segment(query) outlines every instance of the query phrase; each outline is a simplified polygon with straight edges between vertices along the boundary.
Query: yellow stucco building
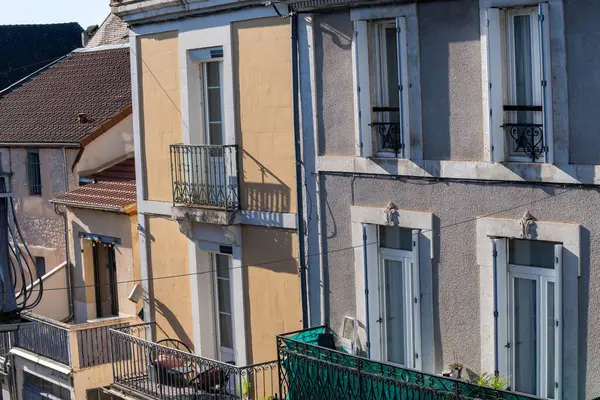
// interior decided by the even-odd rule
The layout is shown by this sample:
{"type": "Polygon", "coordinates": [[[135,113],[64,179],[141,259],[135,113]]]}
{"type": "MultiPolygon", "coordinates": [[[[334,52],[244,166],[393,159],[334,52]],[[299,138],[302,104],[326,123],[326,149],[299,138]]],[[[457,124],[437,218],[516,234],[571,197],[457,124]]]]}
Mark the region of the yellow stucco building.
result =
{"type": "MultiPolygon", "coordinates": [[[[302,328],[301,292],[298,261],[296,178],[294,144],[290,20],[278,18],[270,7],[249,7],[238,12],[215,13],[163,22],[138,24],[130,21],[131,34],[133,98],[141,272],[145,288],[144,320],[155,323],[150,331],[153,340],[177,339],[196,355],[240,366],[274,360],[276,356],[275,334],[302,328]]],[[[113,11],[126,13],[127,4],[113,7],[113,11]]]]}

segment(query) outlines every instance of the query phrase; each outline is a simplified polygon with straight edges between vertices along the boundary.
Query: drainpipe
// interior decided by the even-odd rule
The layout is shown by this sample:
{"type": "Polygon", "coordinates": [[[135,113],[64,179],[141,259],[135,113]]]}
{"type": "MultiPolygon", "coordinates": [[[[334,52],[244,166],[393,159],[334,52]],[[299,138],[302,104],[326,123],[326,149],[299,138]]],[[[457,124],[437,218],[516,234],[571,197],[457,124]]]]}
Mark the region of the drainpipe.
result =
{"type": "Polygon", "coordinates": [[[493,288],[494,326],[494,373],[497,377],[499,373],[499,350],[498,319],[498,289],[497,276],[498,272],[497,257],[497,243],[494,237],[492,244],[493,244],[493,288]]]}
{"type": "MultiPolygon", "coordinates": [[[[71,264],[69,260],[70,252],[68,229],[68,220],[66,212],[59,211],[57,204],[54,204],[54,209],[55,213],[63,218],[64,224],[65,255],[66,265],[65,263],[66,273],[66,283],[69,315],[63,320],[60,322],[68,322],[72,320],[74,316],[74,307],[72,289],[72,276],[71,264]]],[[[68,170],[66,148],[62,147],[63,159],[63,168],[65,188],[65,193],[69,191],[68,170]]]]}
{"type": "Polygon", "coordinates": [[[369,305],[369,293],[368,272],[367,249],[367,239],[366,228],[365,224],[362,224],[362,228],[363,250],[363,260],[364,266],[363,270],[364,274],[365,296],[366,322],[365,320],[366,334],[366,341],[367,357],[370,358],[371,357],[370,348],[371,350],[370,341],[370,327],[369,320],[370,322],[369,305]]]}
{"type": "Polygon", "coordinates": [[[288,15],[291,15],[291,34],[292,80],[293,112],[294,145],[295,149],[296,196],[297,218],[297,227],[299,247],[300,278],[301,290],[301,298],[303,329],[307,329],[309,325],[307,289],[307,270],[305,256],[305,231],[304,220],[303,197],[302,174],[302,163],[301,142],[299,112],[298,99],[299,99],[298,78],[298,22],[296,13],[292,13],[291,7],[288,6],[288,15]]]}

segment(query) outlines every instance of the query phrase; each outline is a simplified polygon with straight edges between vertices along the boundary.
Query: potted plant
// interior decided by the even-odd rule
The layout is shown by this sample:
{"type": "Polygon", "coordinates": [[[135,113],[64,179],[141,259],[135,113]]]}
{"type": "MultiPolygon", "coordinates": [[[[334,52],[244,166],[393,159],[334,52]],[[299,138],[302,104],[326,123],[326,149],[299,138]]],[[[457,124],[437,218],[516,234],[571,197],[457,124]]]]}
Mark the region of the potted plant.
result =
{"type": "Polygon", "coordinates": [[[450,369],[450,376],[453,378],[457,379],[461,379],[462,369],[463,371],[463,365],[459,363],[454,363],[447,365],[450,369]]]}
{"type": "Polygon", "coordinates": [[[473,382],[477,385],[498,390],[505,390],[509,385],[509,380],[500,374],[495,374],[485,373],[476,377],[473,382]]]}

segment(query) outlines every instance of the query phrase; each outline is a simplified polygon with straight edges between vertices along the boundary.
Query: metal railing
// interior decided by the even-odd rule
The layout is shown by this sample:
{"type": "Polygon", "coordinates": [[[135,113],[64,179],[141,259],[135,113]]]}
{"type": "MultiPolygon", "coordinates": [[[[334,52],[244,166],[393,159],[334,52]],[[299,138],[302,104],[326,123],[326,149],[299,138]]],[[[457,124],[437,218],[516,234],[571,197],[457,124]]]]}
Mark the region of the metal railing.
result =
{"type": "Polygon", "coordinates": [[[512,105],[504,105],[504,110],[510,122],[505,122],[502,126],[506,133],[506,136],[509,143],[509,155],[521,155],[535,162],[542,158],[547,149],[544,139],[544,127],[542,123],[538,123],[522,122],[535,120],[537,114],[540,117],[543,110],[542,106],[512,105]]]}
{"type": "Polygon", "coordinates": [[[70,325],[39,316],[34,316],[29,314],[25,317],[37,323],[32,328],[24,330],[17,331],[13,333],[13,346],[22,348],[31,352],[70,366],[71,361],[70,342],[70,325]]]}
{"type": "Polygon", "coordinates": [[[146,340],[149,331],[156,328],[156,323],[145,323],[127,327],[110,330],[112,356],[113,360],[113,383],[125,390],[158,400],[178,398],[258,399],[282,399],[278,395],[278,367],[275,361],[240,367],[196,355],[146,340]]]}
{"type": "Polygon", "coordinates": [[[377,119],[371,123],[371,125],[377,138],[377,143],[378,151],[390,152],[394,153],[397,158],[399,154],[401,154],[404,147],[402,139],[399,113],[401,108],[397,107],[389,107],[373,107],[374,119],[377,119]]]}
{"type": "Polygon", "coordinates": [[[170,146],[170,154],[173,204],[191,205],[233,211],[238,210],[240,206],[239,178],[237,145],[191,145],[175,144],[170,146]]]}
{"type": "Polygon", "coordinates": [[[0,333],[0,357],[5,357],[8,352],[9,352],[10,348],[9,335],[11,334],[8,332],[4,332],[0,333]]]}
{"type": "Polygon", "coordinates": [[[475,399],[498,400],[539,400],[538,397],[514,392],[498,390],[480,386],[464,381],[426,373],[392,364],[377,361],[322,347],[317,345],[319,335],[328,331],[327,326],[277,336],[278,353],[281,392],[287,393],[287,400],[320,399],[354,399],[375,400],[410,399],[445,400],[471,400],[475,399]]]}
{"type": "MultiPolygon", "coordinates": [[[[110,350],[109,329],[128,326],[128,322],[124,322],[123,319],[116,320],[101,320],[93,322],[80,324],[66,324],[41,316],[28,313],[24,316],[35,323],[31,329],[21,330],[12,333],[12,346],[21,348],[36,354],[73,367],[85,368],[111,363],[110,350]]],[[[3,343],[0,335],[0,351],[3,343]]]]}

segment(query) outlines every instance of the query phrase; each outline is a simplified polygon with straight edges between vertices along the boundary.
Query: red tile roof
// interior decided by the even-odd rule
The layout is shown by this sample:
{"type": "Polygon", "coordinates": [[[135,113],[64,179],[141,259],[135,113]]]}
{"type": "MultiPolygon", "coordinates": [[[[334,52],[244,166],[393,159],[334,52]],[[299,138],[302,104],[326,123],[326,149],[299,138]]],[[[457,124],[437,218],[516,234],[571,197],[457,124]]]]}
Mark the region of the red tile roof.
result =
{"type": "Polygon", "coordinates": [[[0,95],[0,143],[78,143],[116,117],[122,118],[123,110],[131,105],[129,54],[128,47],[108,50],[73,52],[60,61],[44,70],[21,85],[0,95]]]}
{"type": "Polygon", "coordinates": [[[131,158],[89,177],[95,180],[95,183],[85,185],[57,197],[52,200],[53,203],[61,204],[74,207],[100,209],[118,212],[130,212],[136,204],[136,187],[134,163],[134,159],[131,158]]]}

